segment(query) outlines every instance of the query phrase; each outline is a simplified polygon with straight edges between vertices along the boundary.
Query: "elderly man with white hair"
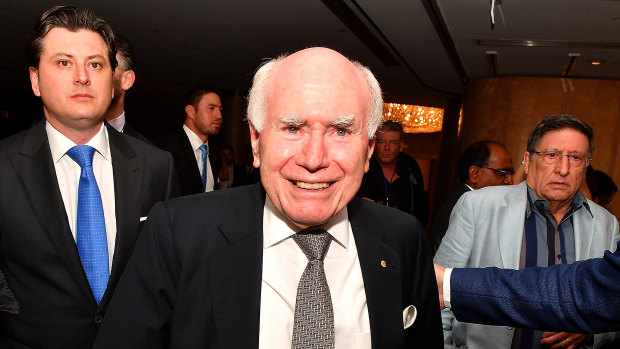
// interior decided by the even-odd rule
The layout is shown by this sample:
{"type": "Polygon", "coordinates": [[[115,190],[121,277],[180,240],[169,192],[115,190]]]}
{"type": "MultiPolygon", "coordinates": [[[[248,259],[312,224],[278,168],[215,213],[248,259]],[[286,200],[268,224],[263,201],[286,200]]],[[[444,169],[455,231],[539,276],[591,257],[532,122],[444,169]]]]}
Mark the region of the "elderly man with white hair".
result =
{"type": "Polygon", "coordinates": [[[368,69],[328,48],[311,48],[268,62],[257,71],[250,95],[248,111],[255,167],[260,167],[262,183],[165,202],[152,210],[103,325],[98,348],[403,348],[442,348],[442,338],[437,291],[429,248],[423,228],[411,215],[354,197],[370,159],[374,146],[373,136],[381,120],[382,100],[379,84],[368,69]]]}

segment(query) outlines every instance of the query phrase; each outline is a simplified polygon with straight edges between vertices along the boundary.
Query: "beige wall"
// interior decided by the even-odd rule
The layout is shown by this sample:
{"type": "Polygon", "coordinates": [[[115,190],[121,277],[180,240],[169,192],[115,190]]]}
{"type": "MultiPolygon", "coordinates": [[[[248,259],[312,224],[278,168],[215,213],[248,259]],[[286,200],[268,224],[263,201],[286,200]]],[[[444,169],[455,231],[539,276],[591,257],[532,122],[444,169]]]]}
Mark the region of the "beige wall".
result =
{"type": "MultiPolygon", "coordinates": [[[[593,167],[606,173],[612,177],[616,185],[620,185],[620,81],[606,80],[547,78],[517,77],[505,77],[473,80],[466,85],[463,101],[463,110],[459,140],[459,152],[468,145],[480,139],[488,139],[504,143],[512,154],[515,168],[516,168],[525,150],[528,135],[536,124],[543,118],[552,114],[564,113],[573,115],[588,123],[594,129],[597,147],[591,163],[593,167]]],[[[616,215],[620,214],[620,194],[612,201],[610,209],[616,215]]]]}

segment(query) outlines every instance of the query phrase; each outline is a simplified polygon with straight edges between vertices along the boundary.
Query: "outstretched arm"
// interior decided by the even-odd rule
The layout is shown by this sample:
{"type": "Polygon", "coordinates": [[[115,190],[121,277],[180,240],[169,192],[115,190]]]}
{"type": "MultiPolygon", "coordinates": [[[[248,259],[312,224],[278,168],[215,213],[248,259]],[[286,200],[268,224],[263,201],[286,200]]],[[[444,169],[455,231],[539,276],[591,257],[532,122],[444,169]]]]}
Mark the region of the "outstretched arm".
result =
{"type": "MultiPolygon", "coordinates": [[[[475,269],[453,269],[450,281],[450,303],[455,316],[461,321],[485,324],[506,325],[538,329],[590,333],[620,330],[620,249],[614,253],[607,251],[603,258],[587,260],[568,265],[558,265],[547,268],[529,268],[521,270],[501,270],[497,268],[475,269]]],[[[443,270],[439,269],[437,277],[441,298],[443,285],[443,270]]]]}

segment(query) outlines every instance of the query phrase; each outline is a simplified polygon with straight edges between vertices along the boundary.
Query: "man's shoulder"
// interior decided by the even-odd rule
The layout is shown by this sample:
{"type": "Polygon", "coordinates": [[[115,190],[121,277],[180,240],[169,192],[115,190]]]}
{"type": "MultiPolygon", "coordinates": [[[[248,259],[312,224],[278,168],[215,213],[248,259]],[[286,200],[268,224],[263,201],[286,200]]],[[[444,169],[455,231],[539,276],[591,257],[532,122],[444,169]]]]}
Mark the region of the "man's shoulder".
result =
{"type": "Polygon", "coordinates": [[[173,212],[184,212],[183,214],[207,216],[214,215],[222,217],[223,213],[228,212],[232,214],[255,209],[260,206],[261,215],[264,206],[265,194],[260,183],[202,193],[183,196],[168,200],[164,203],[167,210],[173,212]]]}
{"type": "Polygon", "coordinates": [[[523,182],[519,184],[511,185],[489,186],[479,189],[466,192],[462,195],[462,199],[476,201],[483,205],[496,205],[498,201],[511,203],[523,201],[527,199],[527,185],[523,182]]]}
{"type": "Polygon", "coordinates": [[[46,135],[44,127],[45,123],[44,121],[35,125],[28,129],[24,130],[0,140],[0,154],[5,153],[10,153],[22,148],[27,143],[33,143],[33,146],[35,142],[42,144],[46,139],[46,135]]]}
{"type": "Polygon", "coordinates": [[[116,147],[122,152],[126,154],[126,150],[125,147],[128,147],[138,155],[153,160],[168,158],[168,153],[165,151],[155,146],[135,137],[121,133],[114,130],[110,132],[109,142],[111,147],[116,147]],[[116,132],[113,135],[112,132],[116,132]]]}
{"type": "Polygon", "coordinates": [[[349,218],[353,228],[358,227],[364,229],[372,229],[377,228],[382,230],[383,234],[404,237],[408,236],[410,237],[417,236],[425,233],[424,226],[414,215],[367,200],[356,197],[347,205],[349,218]]]}
{"type": "MultiPolygon", "coordinates": [[[[617,220],[615,216],[611,214],[608,210],[597,204],[589,199],[585,199],[590,210],[592,216],[596,219],[601,220],[607,223],[611,223],[617,220]]],[[[581,214],[590,214],[586,208],[581,214]]],[[[580,210],[576,211],[579,213],[580,210]]]]}

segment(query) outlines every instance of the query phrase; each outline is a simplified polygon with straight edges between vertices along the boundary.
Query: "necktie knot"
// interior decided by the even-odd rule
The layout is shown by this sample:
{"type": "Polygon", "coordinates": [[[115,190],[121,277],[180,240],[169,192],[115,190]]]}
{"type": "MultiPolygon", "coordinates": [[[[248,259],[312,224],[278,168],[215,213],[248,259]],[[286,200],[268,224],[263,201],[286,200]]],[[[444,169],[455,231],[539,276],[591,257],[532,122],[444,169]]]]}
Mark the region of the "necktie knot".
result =
{"type": "Polygon", "coordinates": [[[324,230],[316,230],[312,231],[303,231],[294,235],[293,238],[308,259],[309,261],[318,260],[323,260],[329,248],[332,239],[331,235],[324,230]]]}
{"type": "Polygon", "coordinates": [[[67,153],[81,168],[87,167],[91,167],[94,153],[96,148],[86,145],[82,145],[80,146],[75,146],[68,150],[67,153]]]}
{"type": "Polygon", "coordinates": [[[206,157],[208,153],[208,148],[206,144],[203,144],[199,147],[202,153],[203,160],[205,157],[206,159],[206,157]]]}

